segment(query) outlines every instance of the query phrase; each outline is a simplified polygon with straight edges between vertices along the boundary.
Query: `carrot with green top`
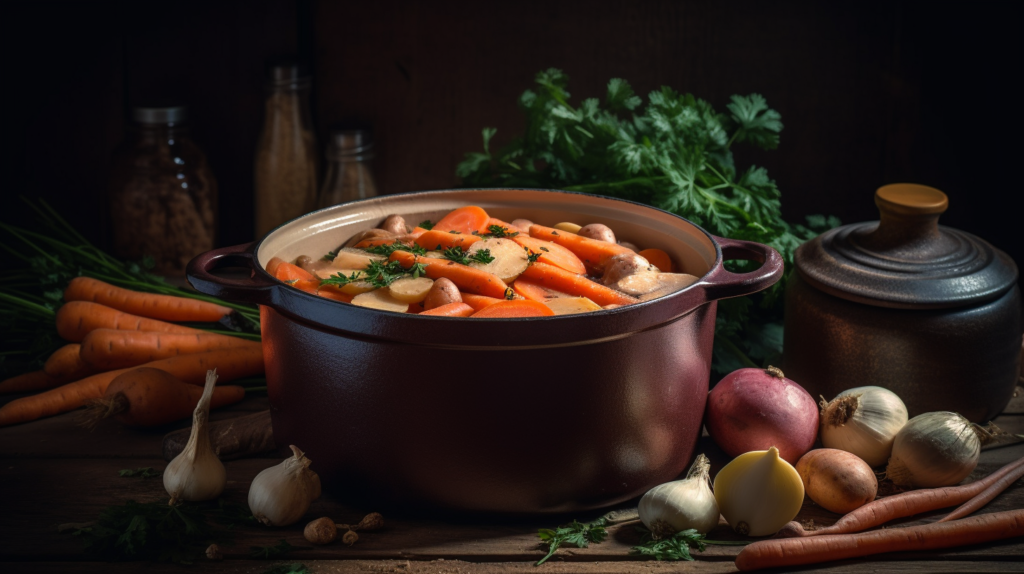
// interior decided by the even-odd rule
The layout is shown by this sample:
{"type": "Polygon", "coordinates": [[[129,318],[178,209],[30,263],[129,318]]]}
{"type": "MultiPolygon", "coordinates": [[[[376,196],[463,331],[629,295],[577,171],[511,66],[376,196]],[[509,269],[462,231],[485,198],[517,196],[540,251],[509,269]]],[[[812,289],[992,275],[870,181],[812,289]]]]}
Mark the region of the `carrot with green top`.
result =
{"type": "Polygon", "coordinates": [[[410,269],[416,262],[425,265],[425,275],[434,280],[444,277],[452,281],[460,290],[501,299],[506,299],[514,296],[514,292],[497,276],[481,270],[444,259],[421,257],[405,251],[396,251],[390,255],[389,261],[399,261],[403,268],[410,269]]]}
{"type": "Polygon", "coordinates": [[[537,261],[556,266],[571,272],[579,274],[586,274],[586,268],[581,260],[570,250],[554,242],[537,239],[529,236],[520,235],[513,238],[513,240],[524,247],[532,255],[537,255],[537,261]]]}
{"type": "Polygon", "coordinates": [[[446,304],[420,312],[419,315],[424,316],[462,317],[467,317],[474,314],[476,310],[468,304],[460,302],[446,304]]]}
{"type": "Polygon", "coordinates": [[[638,302],[635,298],[595,282],[582,275],[575,274],[555,266],[541,263],[534,263],[523,272],[522,277],[549,289],[572,295],[586,297],[601,306],[612,304],[625,305],[638,302]]]}
{"type": "Polygon", "coordinates": [[[77,277],[72,279],[64,292],[64,301],[86,301],[100,304],[121,311],[144,317],[166,321],[189,322],[217,322],[230,313],[231,309],[209,302],[183,297],[140,292],[114,286],[99,280],[87,277],[77,277]]]}
{"type": "Polygon", "coordinates": [[[469,234],[459,234],[435,230],[431,230],[425,232],[416,239],[416,243],[425,249],[430,250],[442,251],[452,247],[459,247],[465,250],[474,243],[480,240],[480,236],[469,234]]]}
{"type": "Polygon", "coordinates": [[[535,301],[525,300],[514,300],[512,301],[504,301],[488,306],[470,316],[473,318],[517,318],[532,317],[553,316],[554,312],[550,308],[543,304],[535,301]]]}
{"type": "Polygon", "coordinates": [[[601,271],[606,260],[616,255],[625,253],[630,254],[634,251],[610,242],[592,239],[536,224],[531,227],[530,232],[531,237],[555,243],[564,247],[577,256],[584,264],[589,271],[601,271]]]}
{"type": "Polygon", "coordinates": [[[213,333],[200,332],[192,333],[169,333],[154,331],[133,331],[110,329],[97,329],[87,334],[81,344],[79,354],[82,361],[96,371],[127,368],[170,357],[231,348],[242,346],[260,346],[260,342],[250,341],[235,337],[213,333]]]}
{"type": "Polygon", "coordinates": [[[195,333],[204,331],[138,316],[120,311],[95,303],[83,301],[72,301],[61,306],[56,315],[56,326],[59,337],[72,342],[81,342],[88,333],[99,328],[146,331],[157,331],[177,333],[195,333]]]}
{"type": "Polygon", "coordinates": [[[470,234],[474,232],[482,234],[487,232],[488,222],[490,218],[486,212],[481,208],[477,206],[466,206],[455,209],[446,215],[433,226],[433,230],[440,231],[455,231],[465,234],[470,234]]]}

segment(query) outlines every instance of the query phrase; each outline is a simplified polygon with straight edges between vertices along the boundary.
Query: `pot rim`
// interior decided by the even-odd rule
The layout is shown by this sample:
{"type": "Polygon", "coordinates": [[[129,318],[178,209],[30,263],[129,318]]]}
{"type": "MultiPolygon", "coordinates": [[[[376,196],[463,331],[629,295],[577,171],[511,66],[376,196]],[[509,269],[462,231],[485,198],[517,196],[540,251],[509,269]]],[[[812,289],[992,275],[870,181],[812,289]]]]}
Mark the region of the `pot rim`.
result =
{"type": "Polygon", "coordinates": [[[212,250],[196,257],[189,263],[186,275],[190,283],[200,292],[227,299],[264,305],[291,318],[316,328],[353,336],[429,346],[456,347],[467,349],[501,347],[513,349],[587,344],[613,340],[678,319],[702,305],[719,299],[746,295],[765,289],[779,280],[783,272],[782,258],[773,248],[759,243],[716,237],[685,217],[638,202],[588,193],[535,188],[500,188],[447,189],[398,193],[349,202],[313,211],[280,225],[252,243],[212,250]],[[379,203],[388,204],[399,198],[466,192],[511,192],[525,191],[567,195],[625,204],[668,216],[695,229],[715,248],[715,259],[710,268],[697,282],[680,291],[648,301],[617,308],[578,314],[543,317],[475,319],[429,316],[388,312],[340,303],[293,288],[270,275],[258,261],[257,255],[267,239],[283,228],[322,212],[339,208],[379,203]],[[250,269],[251,280],[236,280],[217,277],[209,272],[223,266],[241,266],[250,269]],[[757,270],[742,274],[729,272],[723,265],[726,258],[757,261],[763,263],[757,270]],[[437,328],[448,330],[451,322],[459,322],[459,341],[473,341],[470,345],[439,342],[437,328]],[[550,328],[539,329],[529,325],[538,322],[550,328]]]}

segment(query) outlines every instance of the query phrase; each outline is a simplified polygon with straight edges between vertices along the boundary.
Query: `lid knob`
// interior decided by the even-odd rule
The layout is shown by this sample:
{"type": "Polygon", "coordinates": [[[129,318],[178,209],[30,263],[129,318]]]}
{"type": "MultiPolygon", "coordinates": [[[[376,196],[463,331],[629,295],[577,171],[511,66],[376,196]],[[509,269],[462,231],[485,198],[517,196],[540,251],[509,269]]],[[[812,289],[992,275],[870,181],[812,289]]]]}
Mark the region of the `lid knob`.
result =
{"type": "Polygon", "coordinates": [[[945,251],[946,246],[938,227],[939,216],[948,208],[948,198],[942,191],[928,186],[906,183],[884,185],[875,192],[875,202],[880,212],[880,222],[877,228],[859,238],[861,244],[877,252],[913,259],[934,257],[938,251],[945,251]]]}

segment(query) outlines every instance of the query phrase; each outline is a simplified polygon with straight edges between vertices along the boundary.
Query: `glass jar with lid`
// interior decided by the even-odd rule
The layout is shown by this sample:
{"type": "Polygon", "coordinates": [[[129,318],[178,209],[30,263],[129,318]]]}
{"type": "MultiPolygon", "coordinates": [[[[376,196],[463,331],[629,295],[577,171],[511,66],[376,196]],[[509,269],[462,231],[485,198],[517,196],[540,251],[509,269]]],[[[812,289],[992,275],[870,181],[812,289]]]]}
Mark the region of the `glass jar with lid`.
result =
{"type": "Polygon", "coordinates": [[[317,207],[322,208],[350,201],[377,196],[376,186],[368,162],[374,158],[372,136],[368,130],[345,130],[337,129],[332,131],[326,154],[328,164],[326,176],[318,198],[317,207]]]}

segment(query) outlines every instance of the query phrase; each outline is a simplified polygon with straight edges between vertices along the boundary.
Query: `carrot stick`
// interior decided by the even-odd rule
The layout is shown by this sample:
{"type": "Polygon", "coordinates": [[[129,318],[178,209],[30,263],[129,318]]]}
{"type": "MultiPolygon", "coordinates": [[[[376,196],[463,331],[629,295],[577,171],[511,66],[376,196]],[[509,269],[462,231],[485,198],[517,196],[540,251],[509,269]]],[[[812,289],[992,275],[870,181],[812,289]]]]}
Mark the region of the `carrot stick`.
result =
{"type": "Polygon", "coordinates": [[[1008,466],[1003,469],[1011,468],[1004,475],[1002,470],[989,476],[990,478],[999,475],[994,481],[981,492],[937,522],[946,522],[961,518],[970,514],[984,506],[1024,475],[1024,458],[1008,466]]]}
{"type": "Polygon", "coordinates": [[[509,318],[530,317],[551,316],[555,314],[551,309],[542,303],[528,300],[513,300],[511,301],[502,301],[492,305],[488,306],[472,315],[473,318],[509,318]]]}
{"type": "Polygon", "coordinates": [[[286,282],[298,280],[305,280],[316,279],[312,274],[298,266],[287,262],[282,262],[278,264],[274,273],[275,278],[281,281],[286,282]]]}
{"type": "Polygon", "coordinates": [[[797,522],[789,522],[776,537],[804,537],[859,532],[885,523],[891,520],[962,504],[981,494],[1004,477],[1024,467],[1024,457],[983,478],[966,485],[917,490],[886,497],[869,503],[845,515],[832,525],[819,530],[807,531],[797,522]]]}
{"type": "Polygon", "coordinates": [[[513,292],[500,278],[490,273],[444,259],[421,257],[405,251],[394,251],[389,258],[390,261],[399,261],[402,266],[408,269],[415,263],[421,263],[426,265],[425,274],[432,279],[447,278],[462,290],[499,299],[505,299],[513,292]]]}
{"type": "Polygon", "coordinates": [[[674,268],[670,257],[666,252],[660,249],[651,248],[649,249],[641,250],[638,254],[646,259],[650,263],[656,266],[660,272],[672,273],[674,268]]]}
{"type": "Polygon", "coordinates": [[[574,234],[535,224],[531,226],[530,233],[531,237],[555,243],[566,248],[577,256],[584,264],[588,270],[599,271],[603,269],[604,262],[612,256],[624,253],[634,253],[629,249],[610,242],[591,239],[574,234]]]}
{"type": "Polygon", "coordinates": [[[457,317],[468,317],[476,312],[474,308],[467,304],[462,302],[456,302],[443,305],[427,310],[420,312],[419,315],[430,316],[457,317]]]}
{"type": "Polygon", "coordinates": [[[527,299],[543,303],[555,298],[564,297],[571,297],[571,295],[547,288],[540,284],[525,278],[521,277],[515,280],[512,285],[513,290],[518,294],[527,299]]]}
{"type": "Polygon", "coordinates": [[[49,376],[43,370],[39,370],[12,377],[0,382],[0,394],[5,394],[27,392],[49,389],[67,382],[67,381],[49,376]]]}
{"type": "Polygon", "coordinates": [[[62,379],[66,382],[77,380],[98,372],[99,369],[83,361],[80,354],[81,345],[73,343],[64,346],[53,353],[44,365],[43,371],[55,379],[62,379]]]}
{"type": "Polygon", "coordinates": [[[121,311],[149,318],[167,321],[190,322],[217,322],[232,311],[229,308],[204,301],[182,297],[139,292],[114,286],[99,280],[87,277],[75,277],[69,284],[64,293],[64,301],[87,301],[97,303],[121,311]]]}
{"type": "Polygon", "coordinates": [[[470,234],[474,232],[482,233],[486,233],[489,217],[487,213],[481,208],[477,206],[466,206],[455,209],[446,215],[433,226],[433,230],[440,231],[458,231],[459,233],[470,234]]]}
{"type": "MultiPolygon", "coordinates": [[[[0,426],[22,423],[76,409],[86,404],[89,400],[101,397],[114,378],[130,369],[120,369],[95,375],[31,396],[17,399],[0,407],[0,426]]],[[[201,385],[205,382],[206,370],[216,368],[222,381],[260,374],[264,371],[262,346],[242,346],[228,349],[185,355],[158,360],[142,365],[163,370],[187,383],[201,385]]]]}
{"type": "Polygon", "coordinates": [[[444,231],[432,230],[424,233],[415,240],[417,244],[428,250],[433,250],[442,251],[449,248],[457,246],[466,249],[474,243],[480,240],[480,236],[469,234],[457,234],[444,231]]]}
{"type": "Polygon", "coordinates": [[[260,343],[220,334],[200,332],[192,333],[167,333],[155,331],[131,331],[111,329],[97,329],[87,334],[82,341],[80,355],[82,361],[96,371],[128,368],[161,359],[181,355],[245,346],[260,345],[260,343]]]}
{"type": "Polygon", "coordinates": [[[735,560],[736,567],[742,571],[803,565],[858,557],[890,552],[931,550],[984,543],[1014,537],[1024,536],[1024,509],[979,515],[947,523],[937,523],[901,528],[891,528],[856,534],[823,536],[809,539],[767,540],[758,541],[744,547],[735,560]]]}
{"type": "Polygon", "coordinates": [[[73,301],[64,304],[58,311],[56,317],[57,332],[61,338],[73,342],[81,342],[88,333],[99,328],[106,328],[126,330],[157,331],[176,333],[195,333],[204,331],[147,318],[116,310],[97,303],[82,301],[73,301]]]}
{"type": "Polygon", "coordinates": [[[501,299],[468,293],[461,293],[462,302],[468,305],[477,311],[478,311],[490,305],[500,302],[505,299],[501,299]]]}
{"type": "Polygon", "coordinates": [[[526,248],[530,254],[539,254],[537,261],[556,266],[571,272],[579,274],[586,274],[586,268],[582,261],[570,250],[556,243],[521,235],[512,239],[526,248]]]}
{"type": "Polygon", "coordinates": [[[276,277],[276,272],[281,263],[285,263],[282,259],[278,257],[274,257],[270,259],[265,267],[266,271],[271,275],[276,277]]]}
{"type": "Polygon", "coordinates": [[[584,276],[575,274],[555,266],[537,262],[530,266],[523,272],[522,276],[535,283],[547,288],[573,295],[587,297],[599,305],[607,305],[612,304],[627,305],[638,301],[634,298],[592,281],[584,276]]]}

